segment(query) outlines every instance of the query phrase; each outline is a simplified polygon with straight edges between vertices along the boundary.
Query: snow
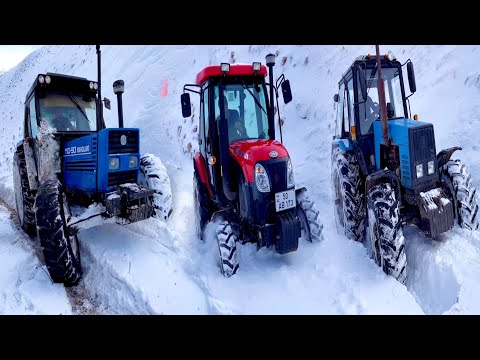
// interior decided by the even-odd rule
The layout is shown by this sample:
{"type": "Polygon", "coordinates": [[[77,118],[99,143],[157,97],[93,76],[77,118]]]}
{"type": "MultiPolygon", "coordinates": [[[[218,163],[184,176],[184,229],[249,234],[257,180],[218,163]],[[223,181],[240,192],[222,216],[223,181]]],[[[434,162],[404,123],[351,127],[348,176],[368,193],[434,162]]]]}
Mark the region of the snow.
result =
{"type": "MultiPolygon", "coordinates": [[[[423,198],[424,202],[425,202],[424,207],[428,208],[428,210],[432,211],[442,206],[445,206],[451,202],[445,197],[444,196],[443,190],[440,188],[435,188],[425,192],[420,192],[420,196],[423,198]]],[[[442,208],[438,210],[442,212],[442,208]]]]}
{"type": "MultiPolygon", "coordinates": [[[[335,107],[332,100],[339,78],[356,57],[374,51],[374,46],[262,46],[204,46],[167,46],[102,46],[102,94],[112,100],[112,110],[104,110],[107,127],[117,127],[116,99],[110,85],[117,79],[125,80],[125,92],[123,96],[125,127],[140,127],[141,153],[152,153],[160,158],[168,173],[172,190],[173,214],[167,222],[152,219],[124,226],[99,221],[97,226],[82,230],[79,235],[85,275],[79,286],[86,289],[90,301],[99,313],[116,314],[385,314],[479,314],[480,233],[455,228],[442,235],[435,242],[424,237],[414,225],[405,229],[409,278],[406,287],[385,275],[368,256],[364,246],[336,233],[330,178],[330,150],[334,127],[335,107]],[[197,73],[205,66],[227,61],[246,63],[262,61],[267,53],[277,53],[275,78],[284,73],[292,85],[293,101],[286,105],[279,101],[283,125],[283,141],[291,156],[297,187],[307,186],[309,198],[315,201],[321,214],[324,242],[311,244],[301,238],[298,251],[283,256],[263,247],[258,253],[254,244],[238,245],[240,268],[236,275],[228,279],[222,276],[216,263],[218,250],[213,242],[211,225],[207,229],[206,243],[195,237],[192,186],[192,154],[198,147],[198,96],[192,95],[192,118],[181,118],[180,96],[184,84],[193,82],[197,73]]],[[[480,189],[480,162],[478,141],[473,135],[480,125],[479,46],[395,46],[381,45],[381,52],[391,51],[403,62],[410,58],[415,65],[417,93],[410,98],[412,113],[434,124],[437,150],[458,145],[464,148],[452,156],[462,158],[468,166],[474,184],[480,189]]],[[[49,71],[96,79],[95,46],[46,46],[29,55],[22,63],[0,77],[0,151],[3,156],[0,165],[0,198],[14,208],[11,164],[15,144],[22,138],[23,104],[27,92],[37,74],[49,71]]],[[[4,208],[0,213],[0,259],[0,313],[72,313],[73,302],[62,287],[50,283],[33,251],[34,245],[8,219],[8,213],[4,208]],[[19,303],[13,298],[13,294],[21,294],[19,303]],[[17,278],[28,279],[19,284],[17,278]],[[23,239],[16,244],[11,239],[23,239]]]]}
{"type": "Polygon", "coordinates": [[[10,218],[10,212],[0,204],[0,314],[72,314],[71,308],[63,285],[51,283],[46,267],[41,265],[36,254],[25,235],[19,232],[16,225],[10,218]]]}

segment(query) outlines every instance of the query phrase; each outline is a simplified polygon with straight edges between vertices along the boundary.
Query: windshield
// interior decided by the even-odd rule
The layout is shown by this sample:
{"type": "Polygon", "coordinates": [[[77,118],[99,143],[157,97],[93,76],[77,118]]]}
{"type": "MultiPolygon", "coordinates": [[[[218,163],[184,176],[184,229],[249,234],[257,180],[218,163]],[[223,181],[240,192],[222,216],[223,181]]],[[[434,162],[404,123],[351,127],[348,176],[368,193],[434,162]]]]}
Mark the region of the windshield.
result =
{"type": "MultiPolygon", "coordinates": [[[[366,102],[359,105],[360,123],[360,128],[361,134],[365,134],[373,132],[373,121],[379,117],[380,110],[377,86],[378,74],[376,66],[375,68],[366,69],[365,77],[367,82],[367,94],[368,94],[366,102]]],[[[382,67],[382,76],[384,80],[385,97],[387,108],[387,116],[389,119],[396,118],[405,117],[404,107],[399,73],[399,69],[395,67],[386,68],[382,67]]],[[[358,96],[361,100],[361,92],[358,86],[358,96]]]]}
{"type": "MultiPolygon", "coordinates": [[[[266,98],[263,84],[242,82],[234,84],[227,84],[223,86],[224,105],[225,116],[228,127],[229,144],[235,141],[251,139],[269,139],[268,134],[268,122],[266,98]]],[[[215,108],[215,118],[218,122],[220,118],[220,107],[219,102],[220,96],[219,91],[219,87],[215,86],[214,98],[215,108]]]]}
{"type": "Polygon", "coordinates": [[[48,121],[50,125],[58,131],[95,131],[96,127],[96,105],[95,98],[81,95],[71,95],[56,93],[48,93],[43,97],[39,98],[39,114],[40,120],[44,120],[48,121]]]}

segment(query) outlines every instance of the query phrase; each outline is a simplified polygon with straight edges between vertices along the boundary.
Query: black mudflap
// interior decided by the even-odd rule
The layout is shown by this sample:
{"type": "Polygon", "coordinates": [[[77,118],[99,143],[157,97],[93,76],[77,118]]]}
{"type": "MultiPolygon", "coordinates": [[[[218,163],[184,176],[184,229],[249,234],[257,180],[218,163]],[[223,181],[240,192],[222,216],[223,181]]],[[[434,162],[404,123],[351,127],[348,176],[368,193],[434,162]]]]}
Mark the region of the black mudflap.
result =
{"type": "Polygon", "coordinates": [[[301,235],[301,224],[299,219],[295,216],[295,212],[289,212],[277,214],[277,232],[278,236],[275,245],[275,249],[277,253],[281,254],[285,254],[294,251],[298,250],[298,242],[301,235]]]}

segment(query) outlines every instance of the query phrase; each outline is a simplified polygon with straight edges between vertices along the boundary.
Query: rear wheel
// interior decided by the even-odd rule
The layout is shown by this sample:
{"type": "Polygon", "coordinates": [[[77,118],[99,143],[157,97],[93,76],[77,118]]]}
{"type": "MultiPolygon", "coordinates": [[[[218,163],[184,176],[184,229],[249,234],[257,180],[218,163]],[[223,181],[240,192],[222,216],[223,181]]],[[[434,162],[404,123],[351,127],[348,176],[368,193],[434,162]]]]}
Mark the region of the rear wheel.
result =
{"type": "Polygon", "coordinates": [[[196,233],[200,240],[204,240],[203,238],[203,234],[205,227],[210,219],[212,214],[211,207],[206,186],[200,179],[199,174],[195,166],[193,181],[194,201],[195,219],[196,233]]]}
{"type": "Polygon", "coordinates": [[[37,225],[37,230],[47,268],[53,281],[57,283],[63,283],[67,286],[76,285],[80,279],[82,274],[79,245],[77,235],[71,232],[67,225],[70,215],[69,207],[65,196],[58,181],[48,181],[39,187],[35,205],[36,209],[35,213],[37,225]]]}
{"type": "Polygon", "coordinates": [[[386,274],[390,275],[403,284],[406,282],[406,267],[405,240],[400,220],[399,203],[390,184],[384,183],[375,186],[371,188],[367,197],[368,216],[367,241],[366,246],[370,256],[383,270],[386,274]]]}
{"type": "Polygon", "coordinates": [[[462,162],[458,160],[450,160],[443,166],[442,177],[442,184],[445,191],[454,205],[454,212],[458,223],[461,227],[473,230],[479,229],[479,207],[476,195],[476,189],[472,182],[471,176],[462,162]]]}
{"type": "Polygon", "coordinates": [[[232,227],[230,223],[227,219],[222,219],[216,230],[217,240],[220,256],[220,269],[222,274],[226,277],[230,277],[236,273],[239,267],[239,265],[236,248],[237,236],[233,232],[232,227]]]}
{"type": "Polygon", "coordinates": [[[166,221],[170,216],[173,210],[172,205],[172,194],[170,180],[165,167],[159,158],[151,154],[144,154],[140,160],[140,183],[146,187],[154,190],[154,193],[152,201],[154,210],[155,217],[166,221]]]}
{"type": "Polygon", "coordinates": [[[365,216],[365,212],[363,188],[363,182],[360,175],[360,167],[354,155],[342,152],[338,147],[333,152],[332,167],[332,183],[334,191],[335,209],[335,217],[338,232],[344,234],[350,239],[362,242],[364,237],[365,216]]]}
{"type": "Polygon", "coordinates": [[[27,173],[24,152],[19,150],[15,152],[13,162],[13,180],[16,209],[20,225],[27,234],[31,236],[36,234],[35,217],[33,209],[35,198],[34,193],[30,190],[27,173]]]}

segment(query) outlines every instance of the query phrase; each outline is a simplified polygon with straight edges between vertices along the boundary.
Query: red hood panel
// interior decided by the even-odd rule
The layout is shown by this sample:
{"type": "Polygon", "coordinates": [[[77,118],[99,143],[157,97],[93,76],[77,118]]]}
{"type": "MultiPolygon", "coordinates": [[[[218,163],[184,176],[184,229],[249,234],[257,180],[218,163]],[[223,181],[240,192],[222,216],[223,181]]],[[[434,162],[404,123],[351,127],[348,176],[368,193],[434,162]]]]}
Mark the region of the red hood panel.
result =
{"type": "Polygon", "coordinates": [[[257,162],[262,161],[271,160],[275,158],[270,157],[270,153],[274,150],[277,154],[276,158],[283,158],[288,156],[288,152],[282,143],[275,140],[260,140],[257,139],[253,140],[245,140],[233,142],[230,146],[230,154],[240,165],[248,182],[254,182],[254,167],[257,162]]]}

